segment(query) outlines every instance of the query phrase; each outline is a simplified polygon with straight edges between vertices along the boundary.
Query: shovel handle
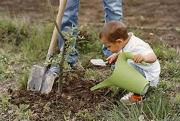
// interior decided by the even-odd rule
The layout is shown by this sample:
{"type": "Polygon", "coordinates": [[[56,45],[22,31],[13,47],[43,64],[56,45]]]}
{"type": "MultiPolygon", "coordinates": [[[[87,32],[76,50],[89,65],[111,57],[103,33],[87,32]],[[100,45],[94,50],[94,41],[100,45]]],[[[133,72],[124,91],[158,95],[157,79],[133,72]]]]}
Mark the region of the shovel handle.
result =
{"type": "Polygon", "coordinates": [[[59,4],[60,2],[58,13],[55,24],[56,26],[54,28],[51,40],[49,47],[47,57],[46,55],[46,59],[50,59],[48,58],[51,57],[54,53],[58,44],[58,40],[57,42],[58,38],[58,32],[59,34],[58,29],[61,30],[60,27],[64,13],[67,1],[68,0],[59,0],[59,4]]]}

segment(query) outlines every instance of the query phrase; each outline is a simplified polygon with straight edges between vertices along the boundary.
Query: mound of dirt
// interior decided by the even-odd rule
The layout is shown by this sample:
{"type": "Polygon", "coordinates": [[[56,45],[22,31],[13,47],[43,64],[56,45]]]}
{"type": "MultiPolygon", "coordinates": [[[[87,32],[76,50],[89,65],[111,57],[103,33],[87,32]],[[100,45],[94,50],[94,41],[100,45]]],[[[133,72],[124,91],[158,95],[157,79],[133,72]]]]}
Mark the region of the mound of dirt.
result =
{"type": "MultiPolygon", "coordinates": [[[[58,120],[62,120],[64,119],[64,115],[68,115],[70,112],[70,117],[74,117],[78,118],[78,115],[83,111],[86,110],[90,113],[96,112],[95,111],[97,106],[101,104],[102,105],[107,105],[107,100],[112,100],[114,99],[107,96],[105,96],[105,94],[107,90],[100,90],[93,92],[90,91],[90,89],[96,82],[92,80],[86,81],[78,78],[74,78],[72,79],[66,79],[66,83],[63,83],[62,89],[62,93],[58,93],[58,83],[55,84],[53,89],[51,93],[49,95],[45,95],[35,92],[23,90],[17,90],[13,92],[12,91],[10,103],[20,106],[18,105],[23,104],[28,104],[30,109],[32,110],[35,116],[35,120],[42,120],[49,119],[47,120],[53,119],[58,120]]],[[[76,120],[85,120],[80,117],[79,117],[80,118],[76,120]]]]}

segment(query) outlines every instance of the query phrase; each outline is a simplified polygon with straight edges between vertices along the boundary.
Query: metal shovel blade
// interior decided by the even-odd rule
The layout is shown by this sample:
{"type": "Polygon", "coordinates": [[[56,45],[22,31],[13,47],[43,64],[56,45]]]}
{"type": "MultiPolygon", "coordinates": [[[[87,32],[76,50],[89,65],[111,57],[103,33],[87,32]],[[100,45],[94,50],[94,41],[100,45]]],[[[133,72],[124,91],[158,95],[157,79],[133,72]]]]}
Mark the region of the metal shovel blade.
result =
{"type": "Polygon", "coordinates": [[[30,76],[29,77],[27,86],[27,90],[38,91],[42,90],[41,89],[42,83],[44,79],[44,75],[47,69],[45,68],[47,67],[43,67],[39,65],[33,65],[30,76]]]}
{"type": "Polygon", "coordinates": [[[90,61],[93,65],[98,66],[107,66],[107,62],[106,62],[101,59],[91,59],[90,61]]]}
{"type": "Polygon", "coordinates": [[[52,72],[52,71],[49,70],[49,72],[48,70],[44,76],[45,76],[44,82],[43,80],[42,84],[41,93],[46,94],[47,94],[51,91],[55,80],[58,79],[58,75],[57,74],[52,72]]]}

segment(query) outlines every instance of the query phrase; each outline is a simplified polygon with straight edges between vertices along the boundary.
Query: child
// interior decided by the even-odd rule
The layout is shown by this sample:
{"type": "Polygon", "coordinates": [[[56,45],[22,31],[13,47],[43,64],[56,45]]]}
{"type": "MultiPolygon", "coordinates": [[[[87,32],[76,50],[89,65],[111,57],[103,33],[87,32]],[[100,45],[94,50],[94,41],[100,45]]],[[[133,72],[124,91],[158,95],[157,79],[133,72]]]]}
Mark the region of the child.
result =
{"type": "MultiPolygon", "coordinates": [[[[119,51],[120,52],[130,52],[134,55],[133,60],[128,60],[128,63],[132,66],[140,73],[150,82],[150,86],[155,87],[156,87],[159,81],[160,67],[160,65],[158,61],[156,56],[151,48],[148,43],[144,42],[144,41],[137,37],[132,33],[130,31],[128,34],[126,26],[121,22],[117,21],[111,21],[107,23],[106,23],[103,28],[99,36],[100,38],[100,40],[108,49],[109,50],[115,54],[113,54],[107,58],[107,59],[110,64],[114,62],[117,59],[119,51]],[[145,65],[141,64],[142,60],[143,61],[149,64],[145,65]]],[[[122,102],[130,102],[132,103],[141,101],[143,97],[134,93],[130,92],[123,97],[121,99],[122,102]]]]}

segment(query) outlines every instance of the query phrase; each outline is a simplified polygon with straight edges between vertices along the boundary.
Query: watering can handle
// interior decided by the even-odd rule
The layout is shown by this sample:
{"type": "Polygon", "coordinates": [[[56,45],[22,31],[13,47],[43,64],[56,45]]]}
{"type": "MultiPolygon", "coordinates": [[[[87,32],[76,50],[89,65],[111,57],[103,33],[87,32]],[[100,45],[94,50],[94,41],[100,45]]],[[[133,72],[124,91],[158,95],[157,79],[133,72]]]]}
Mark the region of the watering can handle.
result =
{"type": "MultiPolygon", "coordinates": [[[[126,56],[126,60],[131,59],[133,59],[133,54],[130,52],[124,52],[125,56],[126,56]]],[[[143,61],[142,60],[141,64],[146,65],[147,65],[147,63],[143,61]]]]}

